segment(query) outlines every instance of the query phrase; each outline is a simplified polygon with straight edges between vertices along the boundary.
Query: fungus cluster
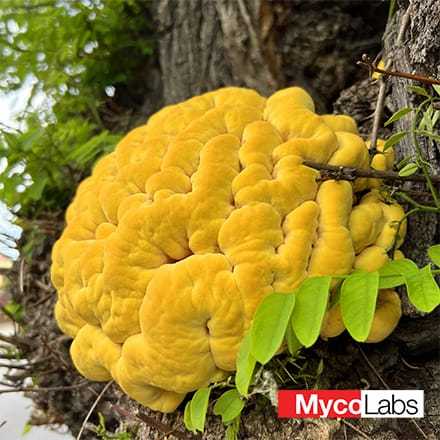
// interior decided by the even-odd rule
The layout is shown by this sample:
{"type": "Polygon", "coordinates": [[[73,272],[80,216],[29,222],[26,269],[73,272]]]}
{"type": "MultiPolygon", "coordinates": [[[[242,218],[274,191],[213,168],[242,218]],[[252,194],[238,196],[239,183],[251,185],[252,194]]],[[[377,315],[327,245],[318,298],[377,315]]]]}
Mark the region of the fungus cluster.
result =
{"type": "MultiPolygon", "coordinates": [[[[266,99],[254,91],[242,88],[224,88],[166,107],[151,117],[147,124],[132,131],[121,141],[115,150],[98,161],[91,176],[82,182],[66,214],[66,227],[53,249],[52,279],[58,293],[55,315],[60,328],[74,339],[71,348],[72,359],[79,372],[91,380],[104,381],[114,379],[128,395],[149,408],[166,412],[173,411],[189,392],[224,378],[234,370],[237,350],[261,300],[270,292],[290,292],[309,276],[347,274],[355,269],[376,270],[389,260],[389,252],[395,248],[396,228],[404,213],[400,205],[383,201],[375,179],[358,178],[355,182],[340,180],[320,180],[318,171],[303,165],[303,160],[362,168],[371,167],[368,146],[358,134],[355,122],[349,116],[317,115],[311,98],[303,89],[293,87],[279,91],[266,99]]],[[[386,290],[379,292],[378,307],[368,341],[380,341],[393,330],[400,316],[400,302],[396,292],[386,290]]],[[[337,305],[327,311],[322,330],[322,337],[333,337],[345,330],[337,305]]],[[[371,165],[381,169],[391,168],[393,154],[378,152],[371,165]]],[[[396,246],[401,244],[404,226],[396,246]]]]}

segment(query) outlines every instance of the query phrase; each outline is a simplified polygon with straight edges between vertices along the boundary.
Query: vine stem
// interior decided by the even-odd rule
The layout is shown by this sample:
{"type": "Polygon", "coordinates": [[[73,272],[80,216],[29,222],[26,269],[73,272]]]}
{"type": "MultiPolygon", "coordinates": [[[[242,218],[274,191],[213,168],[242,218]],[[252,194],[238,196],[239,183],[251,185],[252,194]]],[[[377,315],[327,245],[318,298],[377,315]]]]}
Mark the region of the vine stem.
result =
{"type": "MultiPolygon", "coordinates": [[[[419,211],[429,212],[438,213],[440,212],[440,208],[431,206],[423,205],[419,203],[403,192],[397,192],[396,195],[403,199],[405,201],[413,206],[419,211]]],[[[409,211],[409,213],[412,213],[412,211],[409,211]]]]}

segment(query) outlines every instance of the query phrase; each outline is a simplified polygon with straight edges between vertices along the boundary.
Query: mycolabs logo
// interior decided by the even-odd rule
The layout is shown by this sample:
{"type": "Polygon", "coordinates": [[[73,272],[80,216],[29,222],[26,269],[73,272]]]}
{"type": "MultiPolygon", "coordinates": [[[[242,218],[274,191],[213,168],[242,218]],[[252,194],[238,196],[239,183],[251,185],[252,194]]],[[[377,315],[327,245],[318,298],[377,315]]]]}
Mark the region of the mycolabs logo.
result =
{"type": "Polygon", "coordinates": [[[424,416],[424,390],[280,390],[278,394],[278,417],[283,418],[420,418],[424,416]]]}

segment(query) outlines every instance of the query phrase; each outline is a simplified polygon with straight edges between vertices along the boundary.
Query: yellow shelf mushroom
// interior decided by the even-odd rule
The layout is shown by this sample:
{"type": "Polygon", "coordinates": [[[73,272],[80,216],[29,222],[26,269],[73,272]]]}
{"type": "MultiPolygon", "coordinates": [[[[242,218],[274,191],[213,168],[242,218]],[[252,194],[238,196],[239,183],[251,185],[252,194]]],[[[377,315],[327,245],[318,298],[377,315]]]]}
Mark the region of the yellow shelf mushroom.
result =
{"type": "MultiPolygon", "coordinates": [[[[328,180],[321,183],[318,171],[303,165],[303,160],[363,168],[369,168],[368,147],[358,134],[354,120],[348,116],[316,115],[311,97],[303,90],[295,87],[282,90],[265,99],[253,90],[231,87],[214,91],[165,108],[151,117],[147,124],[132,131],[120,142],[115,151],[99,160],[90,176],[79,185],[75,198],[67,210],[65,230],[53,249],[52,280],[58,292],[55,316],[62,331],[74,338],[71,348],[73,361],[81,374],[93,380],[115,380],[127,394],[144,405],[163,412],[172,412],[189,392],[224,378],[234,370],[238,348],[259,304],[266,295],[274,291],[289,292],[309,276],[348,274],[356,267],[374,271],[388,260],[387,252],[393,247],[396,231],[394,224],[403,217],[403,209],[397,204],[387,204],[376,190],[368,192],[378,181],[360,178],[355,182],[328,180]]],[[[393,291],[384,291],[379,294],[378,308],[369,340],[378,342],[392,331],[400,317],[400,300],[393,291]]],[[[323,327],[323,337],[335,336],[344,330],[339,309],[328,311],[323,327]]],[[[404,238],[404,224],[397,244],[404,238]]]]}

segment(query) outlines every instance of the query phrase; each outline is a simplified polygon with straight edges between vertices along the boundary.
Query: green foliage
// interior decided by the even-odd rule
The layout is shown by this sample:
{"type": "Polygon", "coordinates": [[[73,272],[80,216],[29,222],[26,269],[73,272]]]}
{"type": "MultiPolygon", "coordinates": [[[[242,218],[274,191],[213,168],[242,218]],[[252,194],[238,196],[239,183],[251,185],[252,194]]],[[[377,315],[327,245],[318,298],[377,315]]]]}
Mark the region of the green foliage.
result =
{"type": "Polygon", "coordinates": [[[221,416],[223,424],[228,424],[236,418],[240,416],[245,404],[244,400],[236,389],[232,389],[223,393],[217,401],[215,405],[213,410],[215,415],[221,416]]]}
{"type": "Polygon", "coordinates": [[[32,427],[33,426],[29,423],[25,423],[25,424],[22,431],[21,436],[26,436],[31,431],[32,427]]]}
{"type": "Polygon", "coordinates": [[[435,246],[431,246],[428,250],[428,253],[429,257],[436,266],[440,267],[440,245],[433,245],[435,246]]]}
{"type": "Polygon", "coordinates": [[[293,328],[292,322],[291,320],[291,324],[287,327],[286,334],[287,349],[292,357],[296,357],[299,351],[302,347],[303,346],[296,335],[296,334],[293,328]]]}
{"type": "Polygon", "coordinates": [[[388,149],[393,147],[401,141],[407,134],[406,132],[403,131],[395,133],[388,138],[385,142],[384,147],[384,151],[388,150],[388,149]]]}
{"type": "Polygon", "coordinates": [[[370,331],[374,316],[379,285],[379,272],[364,272],[360,271],[354,273],[343,281],[341,292],[340,301],[343,321],[348,331],[355,340],[362,342],[366,340],[370,331]]]}
{"type": "Polygon", "coordinates": [[[239,429],[240,423],[240,419],[238,416],[237,418],[233,420],[230,424],[228,424],[225,434],[225,440],[237,440],[238,436],[239,429]]]}
{"type": "Polygon", "coordinates": [[[207,387],[199,389],[195,392],[192,399],[187,404],[185,408],[184,419],[184,423],[188,430],[195,432],[199,431],[202,432],[204,431],[205,422],[211,388],[207,387]]]}
{"type": "Polygon", "coordinates": [[[387,126],[394,122],[398,121],[399,120],[403,117],[409,113],[410,113],[414,110],[412,108],[406,107],[407,108],[403,108],[395,112],[384,124],[384,126],[387,126]]]}
{"type": "Polygon", "coordinates": [[[248,332],[244,337],[241,344],[237,357],[237,361],[236,365],[237,369],[236,373],[235,382],[237,388],[240,394],[246,397],[248,393],[248,391],[252,378],[256,364],[256,360],[251,351],[251,336],[248,332]]]}
{"type": "MultiPolygon", "coordinates": [[[[321,277],[314,277],[306,279],[295,292],[296,301],[292,316],[292,326],[298,341],[306,347],[310,347],[315,343],[319,336],[323,318],[326,312],[329,295],[331,281],[331,277],[327,276],[321,277]]],[[[292,341],[292,334],[290,338],[292,341]]]]}
{"type": "Polygon", "coordinates": [[[284,337],[295,302],[295,296],[289,294],[273,293],[264,298],[257,310],[254,319],[254,324],[251,329],[251,354],[262,364],[267,363],[276,353],[279,349],[283,341],[284,337]]]}
{"type": "Polygon", "coordinates": [[[430,265],[429,265],[411,274],[406,274],[402,273],[404,276],[410,302],[419,310],[428,313],[434,310],[440,302],[440,290],[433,276],[430,265]]]}
{"type": "Polygon", "coordinates": [[[132,440],[132,435],[128,432],[122,432],[112,433],[108,432],[105,423],[105,419],[102,413],[99,412],[98,415],[99,419],[99,423],[94,430],[100,440],[132,440]]]}
{"type": "MultiPolygon", "coordinates": [[[[224,392],[215,403],[213,410],[214,414],[221,417],[227,428],[226,438],[236,439],[238,434],[239,420],[248,398],[253,394],[258,392],[262,368],[278,354],[283,340],[287,340],[287,347],[291,355],[285,359],[294,365],[302,345],[309,347],[317,340],[329,302],[332,276],[308,277],[295,291],[288,293],[273,293],[266,296],[257,309],[251,327],[243,339],[237,356],[235,380],[235,387],[224,392]],[[262,365],[254,375],[258,362],[262,365]],[[248,390],[253,383],[253,392],[248,390]]],[[[378,271],[371,272],[355,271],[350,274],[332,277],[335,280],[343,280],[340,295],[333,298],[331,306],[339,302],[341,306],[342,318],[348,332],[355,340],[362,342],[366,340],[370,331],[374,316],[379,289],[406,285],[410,302],[419,310],[429,312],[440,304],[440,288],[435,281],[434,277],[440,270],[435,270],[429,265],[419,269],[415,263],[407,259],[390,261],[378,271]]],[[[230,385],[229,381],[198,390],[185,407],[184,419],[185,425],[192,432],[203,432],[211,389],[230,385]]],[[[440,263],[440,245],[429,247],[428,254],[435,264],[440,263]]],[[[319,378],[323,372],[324,366],[321,358],[316,370],[314,387],[318,387],[319,378]]],[[[281,362],[281,367],[293,382],[296,382],[281,362]]],[[[300,369],[298,376],[302,374],[300,369]]]]}
{"type": "Polygon", "coordinates": [[[152,53],[151,30],[148,26],[145,5],[149,2],[133,0],[90,0],[86,1],[40,0],[3,0],[1,8],[0,45],[3,55],[0,65],[0,89],[7,90],[20,87],[31,74],[37,81],[34,92],[42,91],[56,102],[66,94],[75,97],[78,112],[85,110],[90,104],[90,98],[96,97],[96,93],[108,86],[115,86],[126,83],[138,66],[138,59],[152,53]]]}
{"type": "Polygon", "coordinates": [[[37,209],[41,211],[64,208],[70,199],[78,181],[86,174],[97,157],[113,149],[123,133],[114,133],[116,117],[110,123],[103,120],[103,110],[114,94],[123,96],[124,103],[130,108],[135,105],[135,90],[139,88],[138,77],[153,50],[151,20],[149,16],[149,1],[137,0],[90,0],[86,1],[44,0],[3,0],[0,10],[0,49],[3,55],[0,61],[0,91],[8,92],[30,86],[29,98],[24,112],[18,115],[21,129],[0,128],[0,157],[7,157],[7,168],[0,176],[0,196],[9,206],[22,205],[21,215],[28,216],[37,209]]]}
{"type": "Polygon", "coordinates": [[[98,135],[94,124],[83,118],[73,116],[64,123],[51,124],[44,128],[40,126],[38,121],[29,117],[27,121],[28,127],[24,132],[4,132],[0,139],[0,157],[6,157],[8,161],[7,169],[0,176],[0,198],[10,206],[21,204],[24,209],[40,201],[40,209],[46,209],[53,210],[65,206],[72,195],[75,181],[91,164],[97,156],[113,149],[120,136],[102,130],[98,135]],[[21,168],[25,172],[18,172],[21,168]]]}
{"type": "Polygon", "coordinates": [[[399,176],[405,177],[408,176],[415,174],[419,169],[419,167],[417,163],[412,162],[407,164],[399,170],[399,176]]]}
{"type": "Polygon", "coordinates": [[[2,307],[1,306],[1,311],[14,321],[18,323],[21,322],[24,316],[24,310],[22,305],[15,302],[16,301],[11,300],[7,304],[2,307]]]}

